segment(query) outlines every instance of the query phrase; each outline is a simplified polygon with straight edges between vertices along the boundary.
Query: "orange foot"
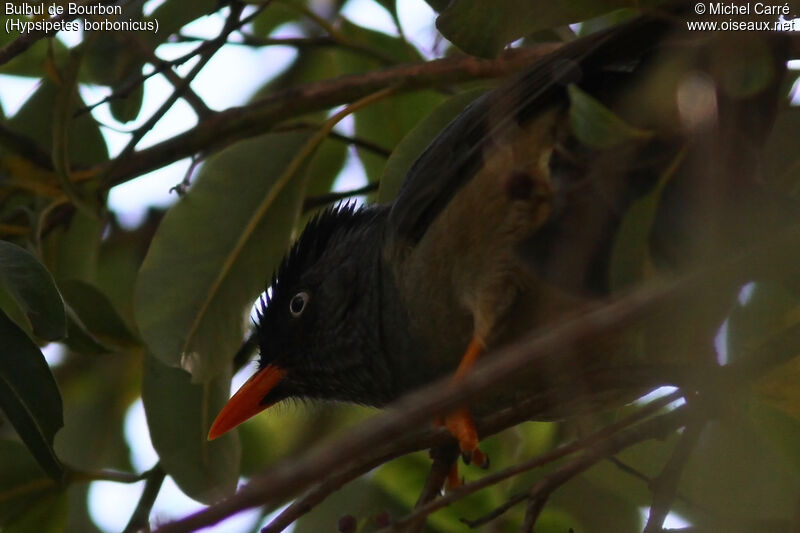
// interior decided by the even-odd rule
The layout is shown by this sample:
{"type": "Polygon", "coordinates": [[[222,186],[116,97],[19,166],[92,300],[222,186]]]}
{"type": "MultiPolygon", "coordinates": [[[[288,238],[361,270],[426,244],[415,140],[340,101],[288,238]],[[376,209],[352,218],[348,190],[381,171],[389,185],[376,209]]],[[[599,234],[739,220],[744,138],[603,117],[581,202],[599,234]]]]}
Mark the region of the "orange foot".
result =
{"type": "MultiPolygon", "coordinates": [[[[471,463],[483,468],[489,468],[489,457],[478,448],[479,441],[474,422],[468,410],[462,407],[444,417],[444,420],[438,419],[437,423],[446,427],[451,434],[457,439],[463,460],[467,464],[471,463]]],[[[473,337],[453,377],[453,382],[456,383],[462,380],[469,374],[477,359],[484,349],[484,344],[478,337],[473,337]]],[[[454,479],[451,471],[451,482],[457,478],[457,467],[454,479]]]]}
{"type": "Polygon", "coordinates": [[[448,414],[445,418],[444,423],[448,430],[458,441],[463,460],[467,464],[471,463],[482,468],[489,468],[489,459],[487,455],[479,449],[478,444],[479,442],[476,429],[472,418],[467,409],[462,407],[453,412],[448,414]]]}

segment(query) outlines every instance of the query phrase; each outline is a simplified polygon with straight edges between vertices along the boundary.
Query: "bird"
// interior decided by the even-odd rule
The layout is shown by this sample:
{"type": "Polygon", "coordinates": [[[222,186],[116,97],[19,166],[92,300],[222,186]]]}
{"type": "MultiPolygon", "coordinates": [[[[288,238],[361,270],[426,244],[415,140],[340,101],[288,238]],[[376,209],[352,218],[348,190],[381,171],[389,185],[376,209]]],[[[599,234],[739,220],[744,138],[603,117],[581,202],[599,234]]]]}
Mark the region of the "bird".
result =
{"type": "MultiPolygon", "coordinates": [[[[409,391],[448,374],[455,383],[470,373],[478,357],[608,296],[613,289],[609,271],[618,229],[633,203],[659,189],[662,205],[652,224],[662,263],[677,269],[703,260],[703,247],[693,240],[692,217],[709,205],[687,202],[699,185],[721,188],[720,197],[739,198],[752,181],[753,151],[741,146],[758,146],[769,131],[785,63],[778,53],[756,58],[768,67],[762,84],[748,94],[731,96],[716,76],[714,35],[686,31],[679,11],[649,13],[566,44],[476,100],[442,130],[411,167],[393,203],[361,206],[346,202],[324,210],[308,223],[277,269],[257,308],[255,330],[260,352],[258,370],[227,403],[211,426],[208,437],[213,440],[268,407],[290,398],[347,402],[382,408],[409,391]],[[724,171],[709,171],[703,151],[727,143],[724,171]],[[579,105],[588,102],[602,118],[599,135],[583,123],[579,105]],[[731,168],[744,169],[738,179],[730,177],[731,168]]],[[[482,406],[469,405],[439,419],[457,441],[465,461],[487,466],[471,414],[482,406]]],[[[617,353],[627,358],[634,346],[624,335],[598,342],[578,359],[580,364],[612,360],[617,353]]],[[[718,212],[717,222],[736,218],[725,208],[718,212]]],[[[514,396],[517,391],[500,391],[497,397],[514,396]]],[[[548,378],[537,374],[530,388],[548,378]]]]}

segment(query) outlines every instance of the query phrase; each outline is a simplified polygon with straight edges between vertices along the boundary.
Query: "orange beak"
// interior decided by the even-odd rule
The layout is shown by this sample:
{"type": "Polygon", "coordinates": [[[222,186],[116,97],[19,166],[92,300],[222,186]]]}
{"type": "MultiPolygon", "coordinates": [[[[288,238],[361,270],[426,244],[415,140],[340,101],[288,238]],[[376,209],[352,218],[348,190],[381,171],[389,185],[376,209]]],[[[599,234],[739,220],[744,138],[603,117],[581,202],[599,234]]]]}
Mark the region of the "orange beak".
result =
{"type": "Polygon", "coordinates": [[[268,365],[260,370],[249,379],[229,400],[217,416],[208,433],[208,440],[214,440],[271,405],[261,403],[262,399],[286,376],[286,371],[273,365],[268,365]]]}

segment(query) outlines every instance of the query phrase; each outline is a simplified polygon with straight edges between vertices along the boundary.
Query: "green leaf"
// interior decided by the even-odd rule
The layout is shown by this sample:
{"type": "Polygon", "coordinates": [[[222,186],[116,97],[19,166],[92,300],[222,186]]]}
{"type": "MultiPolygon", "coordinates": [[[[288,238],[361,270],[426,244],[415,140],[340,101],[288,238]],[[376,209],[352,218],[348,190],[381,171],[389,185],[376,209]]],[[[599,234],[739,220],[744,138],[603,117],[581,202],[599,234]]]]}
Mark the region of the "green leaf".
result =
{"type": "MultiPolygon", "coordinates": [[[[444,97],[436,91],[419,91],[390,97],[354,113],[355,131],[356,136],[369,140],[373,143],[388,150],[392,150],[406,136],[409,131],[443,101],[444,97]]],[[[354,42],[368,49],[376,51],[388,60],[399,62],[420,61],[418,51],[401,39],[359,26],[348,21],[343,21],[341,28],[342,33],[354,42]]],[[[343,52],[337,55],[344,73],[368,72],[386,65],[378,59],[359,53],[343,52]]],[[[373,182],[378,180],[383,172],[386,162],[385,158],[369,151],[358,148],[358,153],[369,180],[373,182]]]]}
{"type": "Polygon", "coordinates": [[[625,213],[616,234],[611,257],[610,269],[611,287],[614,291],[630,286],[645,279],[651,266],[649,251],[650,237],[662,192],[672,175],[668,171],[659,180],[656,186],[647,194],[636,201],[625,213]]]}
{"type": "Polygon", "coordinates": [[[112,348],[104,344],[91,333],[72,309],[67,307],[67,337],[63,340],[64,344],[70,348],[74,352],[87,355],[93,355],[106,354],[112,352],[112,348]]]}
{"type": "Polygon", "coordinates": [[[221,7],[219,0],[172,0],[162,3],[148,16],[143,19],[150,22],[158,20],[158,32],[140,32],[136,34],[149,42],[153,50],[160,44],[165,42],[170,36],[181,31],[184,26],[190,22],[199,19],[216,11],[221,7]]]}
{"type": "Polygon", "coordinates": [[[203,384],[192,383],[190,374],[182,370],[165,366],[149,354],[145,359],[142,387],[142,397],[152,442],[164,469],[187,495],[201,502],[210,504],[232,494],[237,486],[240,458],[240,446],[237,432],[231,432],[213,441],[207,441],[207,434],[213,419],[228,399],[230,388],[230,375],[223,375],[203,384]]]}
{"type": "MultiPolygon", "coordinates": [[[[40,78],[51,49],[54,53],[55,58],[59,61],[66,57],[68,49],[62,42],[56,39],[40,39],[34,43],[26,51],[0,66],[0,74],[18,76],[40,78]]],[[[0,27],[4,29],[0,33],[0,47],[4,46],[17,38],[19,34],[14,32],[8,33],[5,30],[8,19],[15,20],[25,19],[17,15],[8,16],[0,13],[0,27]]]]}
{"type": "MultiPolygon", "coordinates": [[[[795,326],[800,320],[800,299],[781,284],[767,282],[759,282],[749,287],[749,292],[746,299],[741,298],[728,317],[727,350],[728,361],[733,362],[749,356],[755,350],[762,349],[774,337],[784,335],[787,328],[795,326]]],[[[752,385],[760,403],[767,405],[800,423],[800,356],[800,346],[797,345],[794,358],[772,368],[752,385]]]]}
{"type": "MultiPolygon", "coordinates": [[[[90,82],[94,84],[105,85],[114,87],[128,78],[136,71],[140,71],[145,60],[137,45],[137,34],[133,32],[96,30],[84,30],[85,51],[84,58],[84,65],[90,82]]],[[[129,20],[141,21],[143,0],[133,0],[122,5],[122,17],[129,20]]]]}
{"type": "Polygon", "coordinates": [[[110,301],[102,291],[93,285],[77,279],[59,281],[61,294],[85,327],[94,337],[107,346],[120,347],[132,346],[137,344],[136,338],[110,301]]]}
{"type": "Polygon", "coordinates": [[[800,135],[800,107],[794,106],[788,106],[779,112],[765,145],[762,159],[765,167],[763,173],[764,177],[770,183],[775,183],[796,194],[800,189],[800,156],[796,149],[796,140],[800,135]]]}
{"type": "MultiPolygon", "coordinates": [[[[787,415],[784,410],[777,409],[764,402],[758,401],[753,401],[750,406],[750,417],[758,431],[778,454],[785,459],[787,466],[793,469],[800,476],[800,449],[797,445],[800,440],[800,419],[796,416],[787,415]]],[[[794,387],[797,388],[797,382],[794,387]]]]}
{"type": "Polygon", "coordinates": [[[401,31],[401,25],[397,8],[397,0],[375,0],[375,2],[384,8],[388,12],[392,19],[399,32],[401,31]]]}
{"type": "Polygon", "coordinates": [[[800,317],[800,301],[797,297],[780,285],[768,282],[760,282],[750,286],[747,298],[741,298],[732,310],[728,319],[727,349],[728,360],[732,362],[742,359],[773,335],[779,334],[783,329],[795,323],[800,317]]]}
{"type": "Polygon", "coordinates": [[[429,1],[429,5],[441,12],[435,23],[439,30],[447,39],[467,53],[484,57],[494,57],[508,44],[517,39],[535,32],[584,20],[623,7],[634,7],[638,4],[631,0],[575,0],[568,2],[554,2],[547,0],[497,0],[490,2],[479,0],[454,0],[450,2],[429,1]]]}
{"type": "MultiPolygon", "coordinates": [[[[553,527],[549,531],[569,531],[570,526],[576,531],[594,531],[637,532],[641,531],[641,518],[638,505],[612,490],[594,483],[586,476],[576,476],[553,493],[546,508],[555,514],[549,518],[561,527],[553,527]]],[[[537,521],[537,532],[541,528],[537,521]]],[[[542,526],[541,531],[548,531],[542,526]]]]}
{"type": "Polygon", "coordinates": [[[68,503],[67,493],[64,489],[57,491],[49,491],[33,502],[13,520],[3,526],[2,533],[58,533],[64,531],[67,523],[68,503]]]}
{"type": "MultiPolygon", "coordinates": [[[[18,441],[6,440],[0,440],[0,529],[5,533],[6,527],[25,520],[28,513],[39,502],[50,498],[53,493],[61,493],[54,481],[45,475],[24,445],[18,441]]],[[[37,527],[26,531],[40,531],[37,527]]]]}
{"type": "Polygon", "coordinates": [[[168,211],[157,231],[141,269],[135,295],[135,312],[141,336],[156,357],[169,366],[179,366],[190,371],[196,381],[206,381],[229,370],[231,358],[243,339],[247,313],[286,251],[296,221],[306,182],[305,174],[294,175],[283,187],[281,180],[291,161],[312,135],[307,132],[289,132],[278,134],[269,134],[241,142],[217,154],[205,164],[188,194],[168,211]]]}
{"type": "Polygon", "coordinates": [[[397,145],[386,163],[380,183],[378,199],[379,203],[389,203],[394,199],[411,166],[435,137],[441,132],[444,127],[462,111],[471,102],[484,93],[486,89],[476,89],[456,94],[443,102],[412,128],[397,145]]]}
{"type": "Polygon", "coordinates": [[[63,426],[63,416],[61,395],[51,372],[40,349],[0,310],[0,338],[4,340],[0,346],[0,406],[21,438],[42,468],[49,476],[58,481],[63,478],[63,469],[53,449],[54,434],[63,426]]]}
{"type": "MultiPolygon", "coordinates": [[[[297,22],[303,18],[302,12],[296,7],[291,6],[294,3],[300,3],[296,0],[281,0],[272,2],[268,9],[266,9],[252,22],[253,32],[255,35],[267,37],[275,29],[284,24],[291,22],[297,22]]],[[[248,3],[256,3],[261,0],[248,0],[248,3]]]]}
{"type": "Polygon", "coordinates": [[[572,130],[578,140],[590,147],[603,149],[612,147],[627,141],[641,141],[650,139],[654,133],[633,127],[626,122],[591,96],[574,85],[568,85],[568,91],[570,102],[570,108],[569,112],[572,130]]]}
{"type": "Polygon", "coordinates": [[[90,281],[94,279],[103,229],[103,222],[99,219],[87,215],[77,210],[65,225],[60,225],[52,229],[48,234],[43,243],[42,252],[43,260],[56,279],[75,278],[90,281]]]}
{"type": "Polygon", "coordinates": [[[32,326],[34,335],[47,340],[56,340],[64,337],[66,333],[66,321],[64,305],[52,276],[33,254],[21,247],[6,241],[0,241],[0,283],[13,298],[26,315],[32,326]]]}
{"type": "Polygon", "coordinates": [[[772,520],[788,520],[796,514],[798,477],[796,470],[787,467],[786,457],[775,450],[766,438],[749,421],[748,416],[730,416],[710,423],[690,456],[682,475],[679,492],[695,504],[682,510],[688,520],[704,529],[719,530],[710,520],[735,516],[737,523],[766,523],[772,520]]]}
{"type": "MultiPolygon", "coordinates": [[[[59,91],[59,86],[45,77],[37,90],[30,96],[16,114],[8,122],[8,127],[14,131],[25,135],[38,141],[40,148],[49,153],[53,151],[53,127],[55,119],[55,104],[59,91]]],[[[79,163],[87,165],[103,162],[108,159],[108,150],[98,125],[91,114],[86,113],[72,119],[68,129],[69,145],[68,149],[69,159],[73,166],[79,163]]],[[[85,106],[83,101],[75,90],[72,108],[73,112],[85,106]]]]}
{"type": "MultiPolygon", "coordinates": [[[[122,123],[130,122],[137,118],[141,110],[144,94],[144,83],[139,83],[128,95],[122,98],[114,98],[109,103],[110,110],[115,119],[122,123]]],[[[133,75],[139,76],[141,69],[133,70],[133,75]]]]}

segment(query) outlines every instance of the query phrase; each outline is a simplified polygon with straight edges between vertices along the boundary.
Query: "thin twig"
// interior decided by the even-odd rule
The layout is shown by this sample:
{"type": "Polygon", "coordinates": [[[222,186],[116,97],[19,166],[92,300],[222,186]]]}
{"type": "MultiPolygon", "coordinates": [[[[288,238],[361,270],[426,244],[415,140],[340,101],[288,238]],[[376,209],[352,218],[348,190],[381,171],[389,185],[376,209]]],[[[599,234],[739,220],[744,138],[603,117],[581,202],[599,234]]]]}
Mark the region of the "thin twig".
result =
{"type": "Polygon", "coordinates": [[[133,533],[145,529],[149,530],[149,518],[152,508],[159,493],[166,475],[165,471],[161,468],[160,464],[156,464],[151,470],[147,472],[145,486],[139,501],[126,526],[122,533],[133,533]]]}
{"type": "MultiPolygon", "coordinates": [[[[456,462],[459,455],[459,448],[455,442],[444,446],[434,448],[430,450],[432,461],[428,477],[424,486],[415,504],[415,508],[419,508],[427,504],[436,499],[440,495],[443,488],[450,475],[450,471],[457,464],[456,462]]],[[[420,515],[417,519],[409,521],[405,529],[406,533],[418,533],[424,529],[426,515],[420,515]]]]}
{"type": "Polygon", "coordinates": [[[68,478],[68,482],[79,482],[106,481],[129,484],[138,482],[146,478],[148,472],[140,474],[111,470],[88,471],[73,469],[69,469],[68,478]]]}
{"type": "Polygon", "coordinates": [[[152,71],[132,78],[115,89],[112,93],[96,102],[75,110],[75,117],[91,111],[96,108],[115,99],[121,99],[127,97],[131,92],[150,78],[174,67],[179,66],[193,58],[203,54],[207,50],[211,49],[215,40],[208,40],[191,51],[179,57],[172,60],[163,60],[154,56],[158,60],[151,64],[154,67],[152,71]]]}
{"type": "Polygon", "coordinates": [[[683,468],[688,460],[689,456],[694,449],[707,422],[707,417],[697,415],[686,427],[667,462],[658,477],[653,480],[651,487],[653,494],[653,501],[651,505],[648,520],[643,533],[657,533],[661,531],[666,517],[676,496],[678,485],[683,468]]]}
{"type": "Polygon", "coordinates": [[[396,522],[395,526],[400,527],[420,516],[426,516],[457,501],[473,493],[530,470],[546,465],[582,449],[589,447],[654,414],[684,395],[679,389],[670,394],[652,401],[629,416],[592,434],[551,451],[481,478],[457,488],[438,500],[416,508],[411,514],[396,522]]]}
{"type": "MultiPolygon", "coordinates": [[[[546,500],[552,492],[566,482],[608,456],[612,455],[637,443],[656,438],[664,438],[670,433],[685,425],[688,415],[686,406],[681,406],[665,414],[654,417],[597,443],[578,456],[543,477],[526,492],[513,496],[507,502],[490,513],[476,520],[463,521],[473,528],[486,523],[496,518],[518,503],[527,500],[533,501],[540,500],[546,500]]],[[[542,509],[540,505],[535,505],[529,508],[529,513],[535,513],[542,509]]],[[[536,520],[526,519],[525,523],[529,523],[531,527],[536,520]]]]}
{"type": "MultiPolygon", "coordinates": [[[[387,158],[393,153],[388,149],[373,142],[363,138],[355,136],[350,136],[334,131],[330,131],[329,137],[339,140],[357,147],[362,148],[382,157],[387,158]]],[[[317,129],[322,125],[311,121],[292,121],[294,122],[278,125],[273,131],[291,131],[301,129],[317,129]]]]}
{"type": "MultiPolygon", "coordinates": [[[[639,470],[616,457],[613,456],[606,459],[622,471],[631,476],[641,481],[649,488],[651,488],[653,483],[653,479],[639,470]]],[[[698,504],[691,499],[677,492],[675,496],[676,499],[693,508],[700,509],[700,508],[698,504]]],[[[707,512],[707,509],[701,509],[702,510],[707,512]]]]}
{"type": "MultiPolygon", "coordinates": [[[[162,70],[164,76],[172,85],[175,91],[180,91],[183,99],[193,110],[199,119],[204,119],[211,115],[213,112],[192,88],[191,85],[186,83],[174,70],[171,66],[162,70]]],[[[134,38],[134,41],[137,45],[139,55],[154,66],[158,65],[161,61],[151,48],[149,48],[140,38],[134,38]]]]}
{"type": "Polygon", "coordinates": [[[200,163],[200,158],[195,156],[191,158],[190,166],[185,173],[183,179],[177,184],[169,189],[170,193],[174,191],[179,197],[181,197],[186,194],[191,184],[191,178],[196,168],[200,163]]]}
{"type": "Polygon", "coordinates": [[[520,533],[533,533],[534,526],[546,504],[549,497],[549,492],[539,496],[530,500],[520,529],[520,533]]]}
{"type": "Polygon", "coordinates": [[[211,46],[200,55],[197,62],[184,79],[176,86],[174,91],[143,125],[133,132],[132,136],[128,143],[118,156],[113,160],[107,174],[113,174],[114,170],[126,160],[133,152],[138,143],[161,119],[181,96],[185,90],[213,56],[224,44],[228,35],[241,25],[252,19],[259,11],[241,20],[239,18],[243,10],[244,6],[238,3],[233,3],[230,7],[230,11],[220,35],[213,41],[211,46]]]}

